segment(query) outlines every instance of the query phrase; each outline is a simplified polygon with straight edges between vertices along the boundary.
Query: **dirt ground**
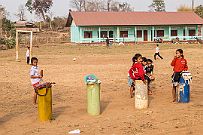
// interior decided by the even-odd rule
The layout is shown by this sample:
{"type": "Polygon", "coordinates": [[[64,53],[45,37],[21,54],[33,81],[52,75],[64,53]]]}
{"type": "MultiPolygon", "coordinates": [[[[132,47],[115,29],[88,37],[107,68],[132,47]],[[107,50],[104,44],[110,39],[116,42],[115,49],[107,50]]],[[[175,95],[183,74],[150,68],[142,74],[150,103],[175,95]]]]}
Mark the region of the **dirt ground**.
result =
{"type": "Polygon", "coordinates": [[[130,99],[127,81],[127,73],[132,63],[130,58],[136,53],[140,53],[149,58],[153,58],[153,54],[155,50],[155,45],[114,46],[109,49],[103,46],[74,46],[62,44],[56,45],[43,45],[33,49],[34,55],[39,58],[39,67],[44,70],[44,81],[55,81],[56,85],[53,88],[53,121],[42,123],[37,120],[37,106],[32,105],[32,99],[33,89],[31,85],[29,75],[30,65],[26,65],[25,58],[26,48],[20,48],[20,56],[21,62],[15,62],[15,49],[3,51],[0,51],[0,69],[1,73],[0,82],[0,89],[1,93],[0,100],[0,135],[66,135],[70,130],[80,129],[82,135],[178,135],[202,135],[203,131],[203,96],[202,92],[203,86],[201,85],[203,78],[203,50],[202,45],[178,45],[164,44],[160,45],[161,54],[165,59],[154,61],[155,69],[155,75],[156,79],[153,83],[153,95],[149,97],[149,108],[144,110],[136,110],[134,106],[134,99],[130,99]],[[171,80],[172,70],[170,63],[175,54],[175,50],[179,48],[184,49],[185,57],[188,61],[189,69],[193,75],[193,82],[191,85],[191,102],[187,104],[176,103],[172,103],[171,92],[171,80]],[[86,86],[84,83],[84,76],[93,72],[102,82],[101,87],[101,115],[97,116],[89,116],[86,111],[86,86]],[[76,57],[76,61],[72,60],[76,57]]]}

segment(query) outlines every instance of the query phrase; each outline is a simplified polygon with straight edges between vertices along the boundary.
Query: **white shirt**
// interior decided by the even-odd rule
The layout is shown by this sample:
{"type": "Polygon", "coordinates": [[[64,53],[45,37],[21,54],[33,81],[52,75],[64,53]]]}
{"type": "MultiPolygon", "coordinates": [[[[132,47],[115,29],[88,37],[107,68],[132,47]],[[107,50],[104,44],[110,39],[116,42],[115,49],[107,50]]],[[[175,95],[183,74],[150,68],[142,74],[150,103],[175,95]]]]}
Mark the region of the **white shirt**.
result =
{"type": "Polygon", "coordinates": [[[27,50],[26,53],[26,57],[29,57],[30,55],[30,50],[27,50]]]}
{"type": "MultiPolygon", "coordinates": [[[[39,70],[40,71],[38,66],[32,66],[30,70],[30,76],[40,76],[39,70]]],[[[31,81],[32,85],[37,83],[41,81],[43,79],[39,78],[33,78],[35,79],[31,78],[31,81]]]]}
{"type": "Polygon", "coordinates": [[[156,47],[156,53],[159,53],[159,47],[156,47]]]}

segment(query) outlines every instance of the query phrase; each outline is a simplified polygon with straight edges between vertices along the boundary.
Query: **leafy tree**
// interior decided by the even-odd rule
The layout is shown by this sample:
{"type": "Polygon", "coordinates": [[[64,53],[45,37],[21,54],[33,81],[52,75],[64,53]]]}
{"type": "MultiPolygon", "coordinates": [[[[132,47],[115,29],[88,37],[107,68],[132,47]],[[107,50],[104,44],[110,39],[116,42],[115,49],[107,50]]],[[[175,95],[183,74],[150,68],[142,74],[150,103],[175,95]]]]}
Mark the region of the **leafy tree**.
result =
{"type": "Polygon", "coordinates": [[[24,5],[20,5],[18,8],[18,10],[16,14],[15,13],[16,18],[17,16],[20,21],[24,21],[26,17],[25,14],[25,9],[24,5]]]}
{"type": "Polygon", "coordinates": [[[77,9],[77,11],[81,11],[85,10],[85,0],[71,0],[71,3],[72,7],[77,9]]]}
{"type": "Polygon", "coordinates": [[[15,28],[14,23],[9,20],[5,18],[2,20],[2,28],[4,32],[6,37],[8,38],[15,37],[15,28]]]}
{"type": "Polygon", "coordinates": [[[192,11],[192,8],[188,7],[184,5],[181,5],[177,10],[178,12],[185,11],[192,11]]]}
{"type": "Polygon", "coordinates": [[[165,4],[164,0],[153,0],[152,4],[149,6],[150,10],[150,11],[159,12],[165,12],[166,11],[165,8],[165,4]]]}
{"type": "Polygon", "coordinates": [[[44,21],[46,21],[46,13],[48,13],[48,11],[49,11],[53,4],[53,0],[27,0],[27,2],[25,6],[27,7],[27,10],[31,13],[35,12],[35,14],[43,18],[44,21]]]}
{"type": "Polygon", "coordinates": [[[203,18],[203,6],[201,5],[197,6],[195,9],[195,13],[202,18],[203,18]]]}

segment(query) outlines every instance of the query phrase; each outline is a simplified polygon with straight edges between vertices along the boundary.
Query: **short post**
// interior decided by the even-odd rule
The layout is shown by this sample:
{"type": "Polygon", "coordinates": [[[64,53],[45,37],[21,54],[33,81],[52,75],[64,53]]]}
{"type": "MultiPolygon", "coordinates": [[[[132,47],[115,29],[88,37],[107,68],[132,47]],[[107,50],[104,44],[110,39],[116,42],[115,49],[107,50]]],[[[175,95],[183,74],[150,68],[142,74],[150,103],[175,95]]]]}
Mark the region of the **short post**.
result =
{"type": "Polygon", "coordinates": [[[32,53],[33,41],[33,32],[30,32],[30,59],[29,64],[31,64],[32,53]]]}
{"type": "Polygon", "coordinates": [[[45,121],[52,120],[52,92],[51,85],[49,88],[45,88],[47,87],[38,90],[37,92],[38,96],[38,115],[39,121],[45,121]]]}
{"type": "Polygon", "coordinates": [[[100,80],[97,79],[95,75],[89,75],[85,77],[85,81],[87,86],[87,110],[88,114],[95,116],[96,115],[100,115],[100,82],[101,84],[100,80]]]}
{"type": "Polygon", "coordinates": [[[19,46],[18,35],[18,31],[16,29],[16,61],[20,62],[18,61],[20,61],[19,58],[19,46]]]}
{"type": "Polygon", "coordinates": [[[138,109],[143,109],[148,108],[148,92],[147,85],[142,82],[144,81],[140,80],[136,80],[135,83],[135,108],[138,109]]]}

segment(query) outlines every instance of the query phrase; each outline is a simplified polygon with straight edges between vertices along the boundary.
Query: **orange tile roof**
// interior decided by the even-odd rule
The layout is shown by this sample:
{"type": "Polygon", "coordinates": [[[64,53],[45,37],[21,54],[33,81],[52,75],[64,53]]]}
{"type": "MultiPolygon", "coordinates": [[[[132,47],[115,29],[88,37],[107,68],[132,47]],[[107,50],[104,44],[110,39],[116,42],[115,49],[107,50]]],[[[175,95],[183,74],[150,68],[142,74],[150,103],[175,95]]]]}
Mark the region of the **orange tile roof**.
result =
{"type": "Polygon", "coordinates": [[[108,26],[137,25],[168,25],[195,24],[203,24],[203,19],[201,18],[193,12],[80,12],[70,11],[68,19],[67,26],[70,26],[72,19],[73,19],[76,25],[79,26],[108,26]]]}

